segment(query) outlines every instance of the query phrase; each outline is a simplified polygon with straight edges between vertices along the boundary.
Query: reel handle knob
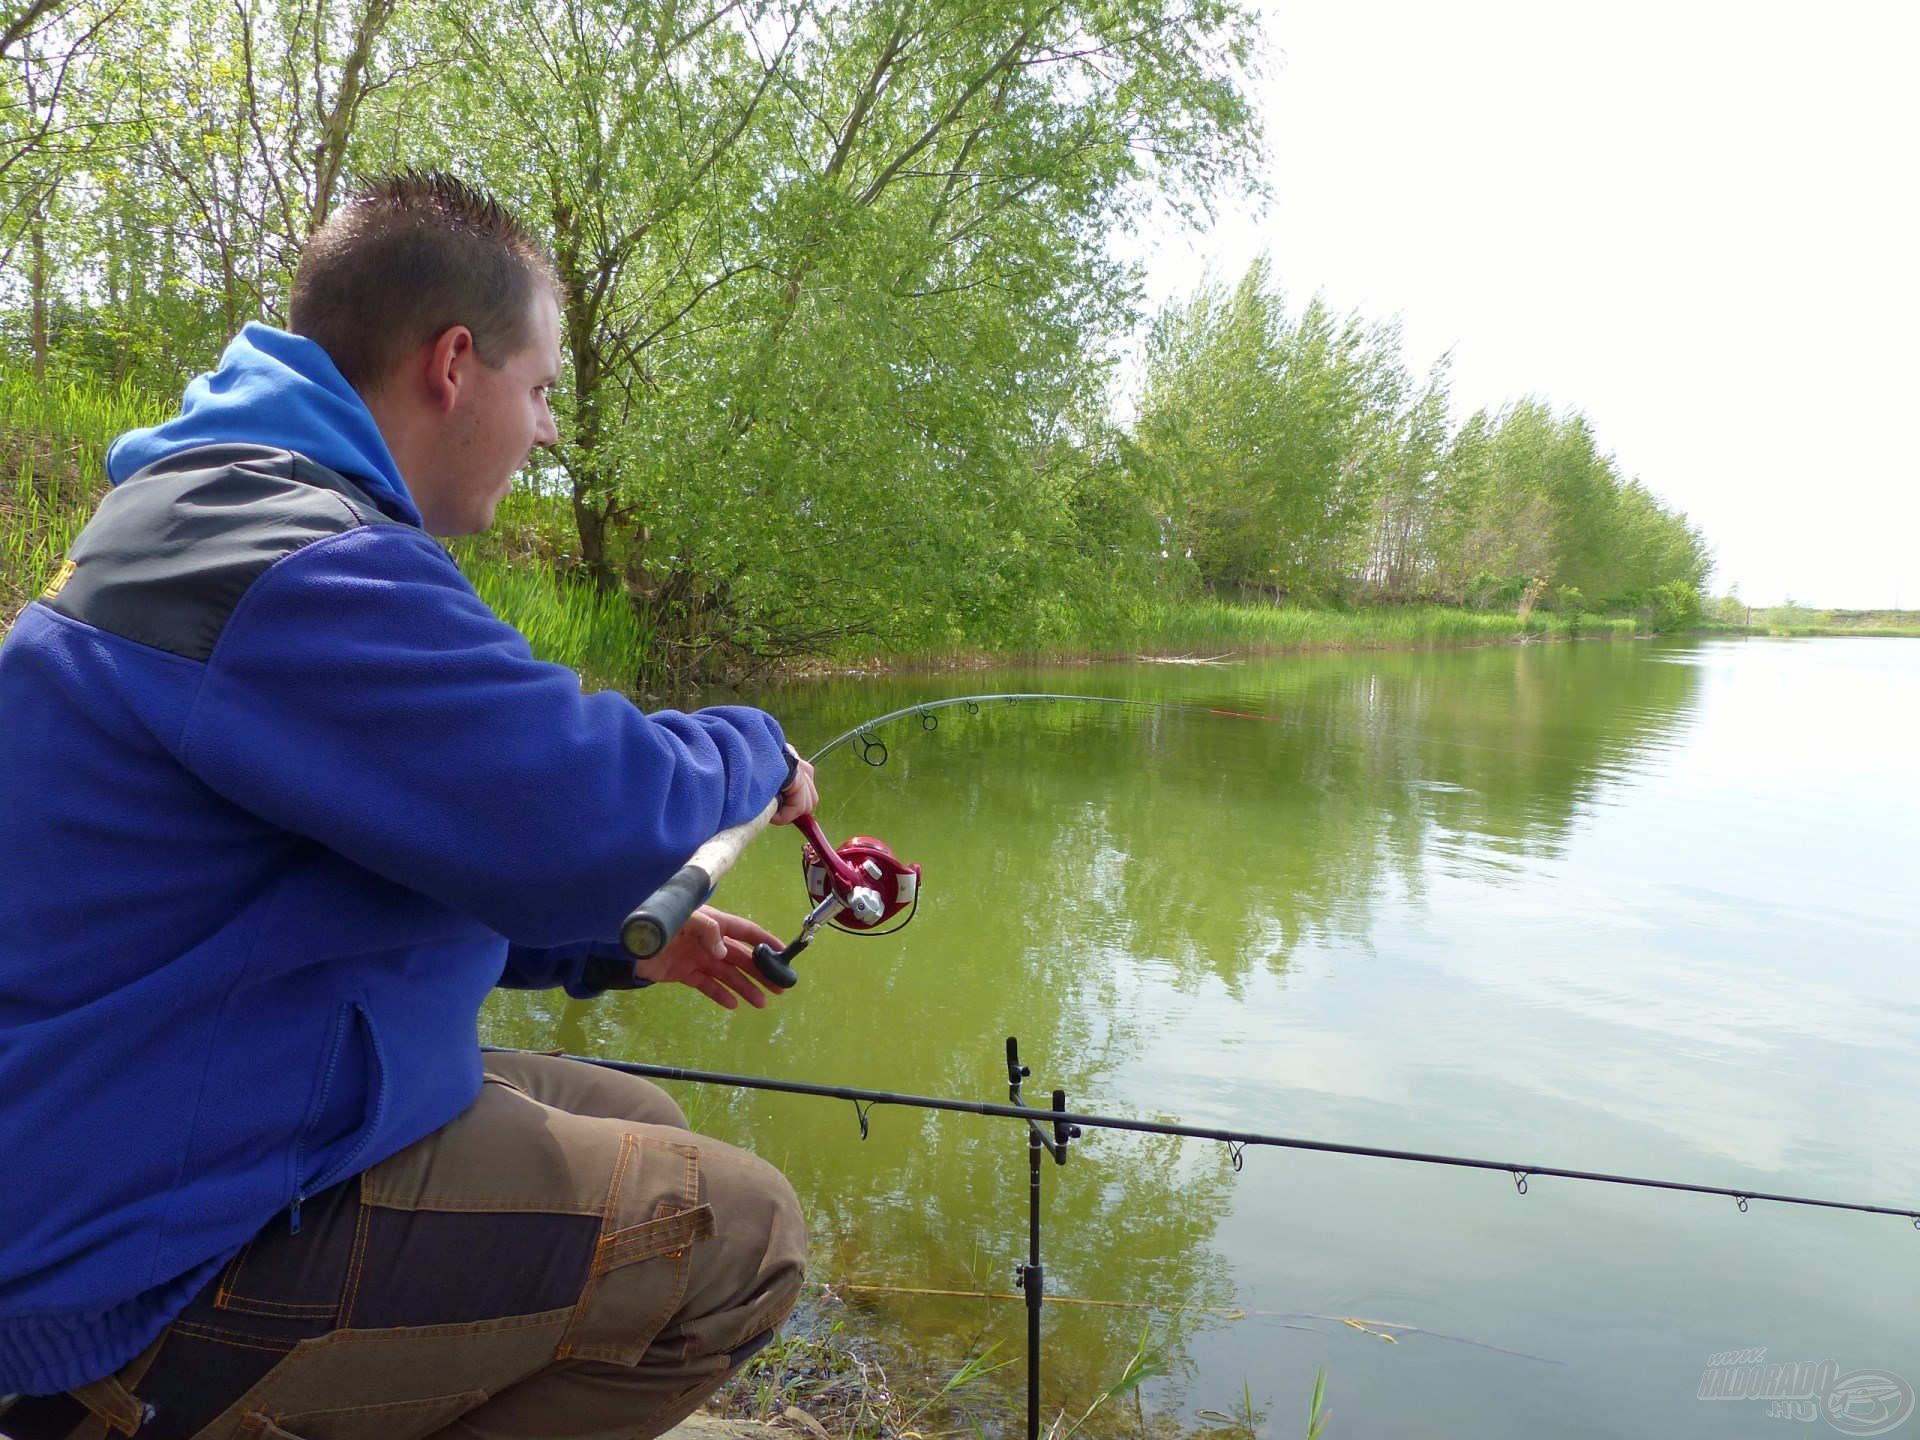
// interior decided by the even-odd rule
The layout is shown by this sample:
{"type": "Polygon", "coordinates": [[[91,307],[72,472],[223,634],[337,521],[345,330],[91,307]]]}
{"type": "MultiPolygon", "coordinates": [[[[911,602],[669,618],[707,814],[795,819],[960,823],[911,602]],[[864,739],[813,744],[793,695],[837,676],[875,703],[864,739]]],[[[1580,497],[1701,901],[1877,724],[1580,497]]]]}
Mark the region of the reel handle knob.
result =
{"type": "Polygon", "coordinates": [[[756,968],[765,980],[783,989],[790,989],[798,983],[798,976],[783,954],[764,942],[760,942],[754,947],[753,960],[756,968]]]}

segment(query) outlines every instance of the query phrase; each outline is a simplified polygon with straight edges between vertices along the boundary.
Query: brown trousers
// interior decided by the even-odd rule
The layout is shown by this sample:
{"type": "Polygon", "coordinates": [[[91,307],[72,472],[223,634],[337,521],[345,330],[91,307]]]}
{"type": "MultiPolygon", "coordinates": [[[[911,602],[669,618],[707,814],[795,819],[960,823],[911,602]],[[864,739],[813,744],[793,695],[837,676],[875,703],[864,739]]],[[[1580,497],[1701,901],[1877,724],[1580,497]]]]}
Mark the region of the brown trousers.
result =
{"type": "Polygon", "coordinates": [[[758,1158],[689,1131],[675,1102],[649,1082],[572,1061],[521,1054],[489,1054],[481,1096],[447,1127],[304,1205],[297,1235],[283,1215],[261,1232],[144,1354],[115,1376],[67,1396],[22,1401],[0,1424],[12,1440],[97,1440],[123,1433],[149,1440],[485,1440],[647,1440],[682,1420],[768,1339],[797,1299],[805,1253],[804,1222],[786,1180],[758,1158]]]}

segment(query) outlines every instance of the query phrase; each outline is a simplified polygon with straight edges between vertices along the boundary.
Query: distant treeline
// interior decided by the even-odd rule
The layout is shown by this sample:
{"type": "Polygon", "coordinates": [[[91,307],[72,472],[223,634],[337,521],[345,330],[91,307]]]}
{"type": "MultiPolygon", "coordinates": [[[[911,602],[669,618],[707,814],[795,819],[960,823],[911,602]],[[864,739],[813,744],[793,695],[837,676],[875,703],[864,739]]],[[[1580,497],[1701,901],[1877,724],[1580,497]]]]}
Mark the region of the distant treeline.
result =
{"type": "Polygon", "coordinates": [[[1177,224],[1203,204],[1253,192],[1261,144],[1246,88],[1258,59],[1252,10],[1220,0],[884,0],[846,7],[807,0],[477,0],[445,7],[418,0],[0,0],[0,363],[32,376],[130,382],[141,396],[170,397],[250,318],[278,322],[298,249],[362,175],[408,165],[446,167],[495,191],[545,236],[566,284],[563,449],[508,512],[508,534],[464,554],[494,587],[545,585],[570,627],[621,608],[670,672],[715,675],[774,659],[963,648],[1023,650],[1125,632],[1140,616],[1201,595],[1341,603],[1430,600],[1509,610],[1628,611],[1671,625],[1695,613],[1708,562],[1698,534],[1613,465],[1580,415],[1530,400],[1451,425],[1443,374],[1410,379],[1392,328],[1283,303],[1262,265],[1231,290],[1211,285],[1155,321],[1138,394],[1116,392],[1116,353],[1141,322],[1135,279],[1113,260],[1107,237],[1125,226],[1177,224]]]}
{"type": "Polygon", "coordinates": [[[1857,610],[1811,608],[1790,598],[1777,606],[1749,606],[1734,594],[1713,599],[1705,608],[1701,628],[1710,631],[1786,636],[1891,637],[1920,637],[1920,611],[1893,609],[1857,610]]]}
{"type": "Polygon", "coordinates": [[[1663,626],[1687,623],[1697,614],[1711,559],[1698,531],[1616,467],[1578,411],[1558,413],[1530,398],[1450,425],[1444,361],[1417,384],[1402,361],[1397,327],[1332,313],[1317,299],[1291,315],[1261,261],[1233,289],[1210,283],[1156,320],[1136,427],[1124,445],[1152,495],[1170,497],[1171,534],[1204,584],[1295,595],[1391,600],[1436,599],[1476,606],[1543,603],[1563,611],[1648,609],[1663,626]]]}

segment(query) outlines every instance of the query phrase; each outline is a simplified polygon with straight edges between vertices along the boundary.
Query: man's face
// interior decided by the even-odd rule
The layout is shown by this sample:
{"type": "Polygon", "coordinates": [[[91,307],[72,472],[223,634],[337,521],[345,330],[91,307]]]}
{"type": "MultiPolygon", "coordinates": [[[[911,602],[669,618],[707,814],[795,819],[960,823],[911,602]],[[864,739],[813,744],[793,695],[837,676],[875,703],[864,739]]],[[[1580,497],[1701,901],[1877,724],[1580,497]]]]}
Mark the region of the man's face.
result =
{"type": "Polygon", "coordinates": [[[496,508],[534,448],[556,444],[557,434],[547,395],[560,374],[559,317],[556,299],[543,285],[534,293],[527,342],[494,369],[469,350],[463,361],[459,398],[447,422],[445,454],[427,494],[416,493],[428,532],[444,536],[478,533],[490,527],[496,508]]]}

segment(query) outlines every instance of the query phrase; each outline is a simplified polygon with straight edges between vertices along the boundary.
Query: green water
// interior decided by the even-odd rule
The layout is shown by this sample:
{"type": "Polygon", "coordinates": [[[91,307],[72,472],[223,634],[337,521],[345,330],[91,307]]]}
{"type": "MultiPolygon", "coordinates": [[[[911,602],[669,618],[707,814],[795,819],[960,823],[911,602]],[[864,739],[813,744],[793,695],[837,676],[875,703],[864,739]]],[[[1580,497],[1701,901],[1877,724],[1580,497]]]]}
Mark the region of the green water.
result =
{"type": "MultiPolygon", "coordinates": [[[[977,690],[1062,689],[1175,701],[1265,718],[1036,704],[943,712],[936,731],[896,721],[882,768],[844,749],[821,767],[829,834],[876,833],[926,869],[920,915],[894,940],[825,935],[800,963],[803,984],[765,1013],[729,1013],[678,987],[587,1003],[504,993],[489,1012],[489,1040],[869,1087],[1004,1099],[1003,1038],[1018,1034],[1037,1094],[1061,1084],[1075,1107],[1352,1142],[1906,1205],[1920,1204],[1920,750],[1920,641],[1753,641],[1539,645],[1420,655],[1293,657],[1206,668],[1155,665],[826,683],[760,695],[804,749],[871,715],[922,699],[977,690]]],[[[1048,1307],[1046,1403],[1075,1415],[1120,1371],[1146,1319],[1177,1317],[1171,1374],[1146,1386],[1146,1407],[1183,1419],[1236,1406],[1246,1382],[1272,1436],[1299,1434],[1316,1367],[1328,1370],[1334,1434],[1520,1437],[1841,1433],[1826,1421],[1769,1423],[1767,1401],[1696,1399],[1710,1354],[1740,1348],[1920,1381],[1920,1238],[1906,1221],[1535,1178],[1524,1197],[1504,1175],[1255,1149],[1237,1174],[1219,1144],[1100,1134],[1044,1176],[1050,1290],[1155,1309],[1048,1307]],[[1391,1343],[1339,1322],[1344,1315],[1421,1327],[1391,1343]]],[[[1025,1140],[1007,1121],[879,1109],[865,1143],[847,1103],[678,1086],[695,1123],[779,1162],[808,1206],[818,1280],[1006,1292],[1025,1244],[1025,1140]]],[[[1017,1356],[1025,1341],[1019,1303],[841,1293],[847,1322],[936,1368],[997,1337],[1017,1356]]],[[[750,853],[719,899],[785,933],[803,913],[796,836],[774,831],[750,853]]]]}

